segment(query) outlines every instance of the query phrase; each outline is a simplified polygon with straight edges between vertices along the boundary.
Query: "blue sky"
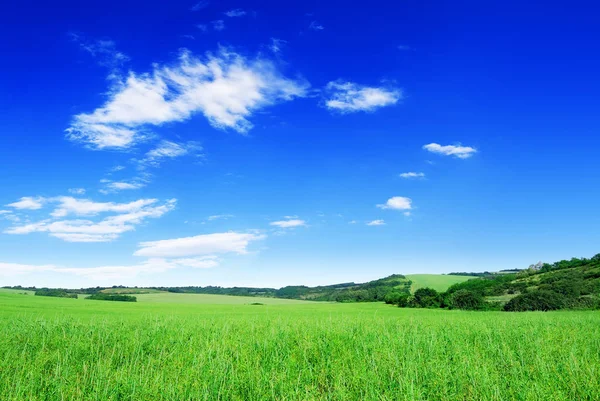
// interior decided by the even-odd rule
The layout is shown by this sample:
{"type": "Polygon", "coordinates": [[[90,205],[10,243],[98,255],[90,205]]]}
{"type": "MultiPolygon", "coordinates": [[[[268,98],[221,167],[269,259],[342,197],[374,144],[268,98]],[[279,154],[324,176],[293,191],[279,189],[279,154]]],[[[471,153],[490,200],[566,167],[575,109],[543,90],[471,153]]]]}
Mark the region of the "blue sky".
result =
{"type": "Polygon", "coordinates": [[[0,107],[3,117],[0,121],[0,284],[74,287],[104,285],[214,285],[274,286],[364,281],[395,273],[435,273],[520,268],[536,263],[599,253],[598,183],[600,176],[597,94],[600,90],[599,32],[594,5],[576,2],[538,5],[512,1],[491,5],[473,1],[445,2],[375,2],[353,6],[346,2],[204,2],[36,2],[5,5],[0,20],[0,107]]]}

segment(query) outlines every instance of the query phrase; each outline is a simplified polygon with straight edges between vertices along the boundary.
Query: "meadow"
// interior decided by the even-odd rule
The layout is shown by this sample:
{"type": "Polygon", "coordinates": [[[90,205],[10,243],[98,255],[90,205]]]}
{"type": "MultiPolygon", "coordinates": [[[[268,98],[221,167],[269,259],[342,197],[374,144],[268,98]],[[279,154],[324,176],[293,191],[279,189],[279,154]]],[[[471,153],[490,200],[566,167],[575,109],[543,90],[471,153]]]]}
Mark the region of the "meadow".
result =
{"type": "Polygon", "coordinates": [[[126,303],[41,297],[5,290],[0,292],[0,400],[296,400],[598,400],[600,385],[600,313],[593,311],[530,312],[524,313],[403,309],[381,303],[322,303],[302,301],[188,294],[141,294],[136,303],[126,303]]]}
{"type": "Polygon", "coordinates": [[[471,276],[450,275],[434,274],[409,274],[405,277],[412,281],[411,290],[412,293],[421,288],[432,288],[439,292],[445,291],[454,284],[460,283],[474,278],[471,276]]]}

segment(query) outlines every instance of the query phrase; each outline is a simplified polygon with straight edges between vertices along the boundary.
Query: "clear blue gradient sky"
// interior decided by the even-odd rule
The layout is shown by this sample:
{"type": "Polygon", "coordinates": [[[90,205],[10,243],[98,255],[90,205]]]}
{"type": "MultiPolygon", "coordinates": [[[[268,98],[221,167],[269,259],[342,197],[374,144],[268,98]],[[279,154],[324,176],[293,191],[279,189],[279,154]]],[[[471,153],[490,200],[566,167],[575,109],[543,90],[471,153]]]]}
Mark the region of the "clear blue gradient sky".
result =
{"type": "Polygon", "coordinates": [[[600,34],[597,5],[591,2],[546,3],[453,1],[377,1],[353,5],[347,1],[257,2],[214,1],[146,2],[91,2],[10,2],[0,12],[0,138],[0,284],[74,287],[104,285],[213,285],[275,286],[363,281],[395,273],[434,273],[522,268],[534,262],[593,255],[600,251],[599,150],[600,34]]]}

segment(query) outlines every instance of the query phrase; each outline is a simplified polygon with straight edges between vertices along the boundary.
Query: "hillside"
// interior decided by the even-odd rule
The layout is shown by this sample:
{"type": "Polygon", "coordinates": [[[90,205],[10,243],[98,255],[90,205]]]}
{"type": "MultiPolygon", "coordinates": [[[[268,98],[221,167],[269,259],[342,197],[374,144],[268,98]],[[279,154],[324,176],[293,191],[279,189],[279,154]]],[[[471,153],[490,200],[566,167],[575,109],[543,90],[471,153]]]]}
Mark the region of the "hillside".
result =
{"type": "Polygon", "coordinates": [[[412,293],[421,288],[432,288],[439,292],[443,292],[453,285],[474,278],[473,276],[450,275],[440,274],[412,274],[405,277],[412,282],[411,289],[411,293],[412,293]]]}
{"type": "Polygon", "coordinates": [[[600,309],[600,254],[590,258],[564,260],[551,264],[546,264],[514,273],[497,274],[487,275],[452,285],[442,294],[430,288],[423,288],[415,292],[413,297],[402,301],[399,305],[413,307],[434,307],[482,310],[483,309],[502,309],[511,311],[574,309],[600,309]]]}

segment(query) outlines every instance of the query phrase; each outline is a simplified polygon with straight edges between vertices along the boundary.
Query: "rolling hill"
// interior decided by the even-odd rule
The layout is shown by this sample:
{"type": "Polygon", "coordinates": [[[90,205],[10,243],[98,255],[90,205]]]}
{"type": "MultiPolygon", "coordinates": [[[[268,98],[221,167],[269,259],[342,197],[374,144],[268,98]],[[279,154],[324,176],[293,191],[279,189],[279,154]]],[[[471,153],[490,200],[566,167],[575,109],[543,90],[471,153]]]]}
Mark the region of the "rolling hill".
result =
{"type": "Polygon", "coordinates": [[[439,274],[412,274],[405,277],[412,282],[411,289],[411,293],[412,293],[421,288],[432,288],[439,292],[445,292],[450,286],[475,278],[471,276],[449,275],[439,274]]]}

